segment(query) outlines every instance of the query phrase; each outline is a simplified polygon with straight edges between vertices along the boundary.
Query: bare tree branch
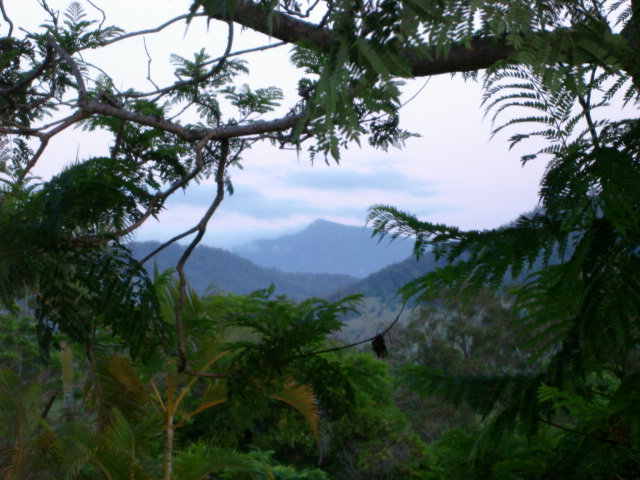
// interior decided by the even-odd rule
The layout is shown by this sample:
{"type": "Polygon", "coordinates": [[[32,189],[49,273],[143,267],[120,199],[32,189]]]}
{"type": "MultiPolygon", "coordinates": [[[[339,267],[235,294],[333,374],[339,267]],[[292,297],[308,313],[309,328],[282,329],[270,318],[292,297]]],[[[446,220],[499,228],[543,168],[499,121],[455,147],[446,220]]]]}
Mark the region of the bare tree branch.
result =
{"type": "MultiPolygon", "coordinates": [[[[243,55],[249,53],[259,52],[280,47],[288,43],[283,41],[274,44],[264,45],[257,47],[237,51],[229,53],[226,57],[229,58],[243,55]]],[[[204,63],[204,65],[217,62],[220,58],[216,58],[204,63]]]]}
{"type": "Polygon", "coordinates": [[[69,127],[75,124],[87,116],[85,112],[79,111],[68,117],[55,128],[46,134],[38,134],[41,142],[39,148],[27,164],[25,168],[17,178],[18,183],[19,182],[23,181],[31,170],[33,169],[48,145],[49,139],[69,127]]]}
{"type": "Polygon", "coordinates": [[[202,17],[207,15],[201,14],[192,15],[188,14],[184,14],[174,18],[168,21],[157,27],[149,29],[133,32],[115,37],[109,40],[104,41],[99,44],[102,46],[106,46],[120,41],[126,39],[138,36],[145,35],[153,33],[157,33],[174,24],[182,20],[187,20],[191,17],[202,17]]]}
{"type": "Polygon", "coordinates": [[[59,11],[55,11],[49,7],[46,0],[38,0],[38,1],[41,6],[49,15],[54,26],[54,29],[57,30],[59,17],[59,11]]]}
{"type": "Polygon", "coordinates": [[[65,61],[72,71],[77,83],[78,93],[78,105],[83,106],[87,100],[87,91],[85,81],[77,64],[70,54],[64,50],[54,39],[49,39],[46,44],[52,47],[65,61]]]}
{"type": "Polygon", "coordinates": [[[304,113],[295,114],[268,121],[262,121],[241,125],[228,125],[210,129],[200,128],[199,129],[188,127],[160,118],[129,111],[121,108],[108,105],[93,100],[88,102],[84,109],[88,114],[101,114],[157,128],[175,134],[185,141],[198,141],[209,136],[213,140],[220,140],[287,130],[293,127],[305,117],[304,113]]]}
{"type": "Polygon", "coordinates": [[[100,8],[96,5],[90,0],[86,0],[92,7],[99,11],[102,17],[102,19],[98,27],[99,30],[102,30],[104,24],[106,20],[106,13],[100,8]]]}
{"type": "Polygon", "coordinates": [[[151,64],[153,59],[152,58],[148,50],[146,41],[146,37],[143,37],[143,41],[145,52],[147,56],[147,79],[153,86],[157,91],[161,89],[157,85],[153,80],[151,76],[151,64]]]}

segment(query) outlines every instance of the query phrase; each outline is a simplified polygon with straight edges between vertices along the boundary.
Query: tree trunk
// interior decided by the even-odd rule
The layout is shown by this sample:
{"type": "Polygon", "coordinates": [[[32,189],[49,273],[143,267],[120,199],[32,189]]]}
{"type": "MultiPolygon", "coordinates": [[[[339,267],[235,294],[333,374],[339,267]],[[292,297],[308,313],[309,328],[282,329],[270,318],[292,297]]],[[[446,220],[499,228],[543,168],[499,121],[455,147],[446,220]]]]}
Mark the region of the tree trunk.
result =
{"type": "Polygon", "coordinates": [[[163,455],[163,464],[162,468],[163,472],[162,477],[163,480],[172,480],[172,462],[173,446],[174,434],[173,415],[168,412],[167,423],[165,443],[163,455]]]}

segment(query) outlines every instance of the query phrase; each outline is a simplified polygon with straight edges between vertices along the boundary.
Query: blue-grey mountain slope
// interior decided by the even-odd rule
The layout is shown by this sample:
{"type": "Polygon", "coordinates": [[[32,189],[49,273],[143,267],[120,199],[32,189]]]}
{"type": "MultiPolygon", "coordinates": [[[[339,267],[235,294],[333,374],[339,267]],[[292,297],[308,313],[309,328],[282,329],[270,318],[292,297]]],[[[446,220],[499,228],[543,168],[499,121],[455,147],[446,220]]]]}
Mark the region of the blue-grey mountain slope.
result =
{"type": "MultiPolygon", "coordinates": [[[[273,283],[276,288],[275,294],[283,294],[297,300],[312,297],[326,297],[358,279],[346,275],[286,273],[274,268],[270,269],[258,266],[247,260],[225,250],[206,246],[198,246],[192,253],[185,267],[185,272],[192,287],[201,294],[209,288],[239,294],[246,294],[258,290],[267,288],[273,283]]],[[[176,265],[185,248],[181,245],[173,244],[158,254],[155,259],[160,272],[176,265]]],[[[134,242],[130,246],[136,258],[141,259],[150,253],[160,245],[158,242],[134,242]]],[[[145,266],[153,271],[154,260],[149,260],[145,266]]]]}
{"type": "Polygon", "coordinates": [[[412,254],[412,241],[399,239],[390,243],[387,239],[379,243],[377,238],[372,238],[372,229],[353,226],[348,226],[324,220],[316,220],[304,230],[298,233],[273,239],[256,241],[242,247],[233,249],[233,252],[261,266],[269,268],[274,267],[286,272],[307,273],[327,273],[349,275],[354,277],[363,278],[387,266],[405,259],[412,254]]]}

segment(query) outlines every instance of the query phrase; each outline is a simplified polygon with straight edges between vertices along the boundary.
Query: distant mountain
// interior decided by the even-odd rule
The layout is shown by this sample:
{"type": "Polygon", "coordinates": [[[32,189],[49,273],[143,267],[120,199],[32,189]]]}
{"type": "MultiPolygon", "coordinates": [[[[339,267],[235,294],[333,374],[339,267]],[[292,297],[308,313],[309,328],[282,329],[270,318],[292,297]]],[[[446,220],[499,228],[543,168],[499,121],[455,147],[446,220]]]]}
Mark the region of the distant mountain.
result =
{"type": "MultiPolygon", "coordinates": [[[[390,265],[366,277],[339,289],[331,298],[337,298],[341,296],[357,293],[362,293],[365,297],[378,299],[384,304],[395,303],[394,298],[398,290],[409,282],[437,269],[446,266],[448,262],[443,257],[436,262],[435,255],[428,250],[417,260],[413,255],[399,262],[390,265]]],[[[505,283],[522,282],[531,273],[541,269],[543,265],[543,259],[541,254],[530,268],[524,271],[515,279],[507,275],[504,280],[505,283]]],[[[551,255],[549,260],[550,264],[559,264],[561,260],[556,250],[551,255]]],[[[524,214],[525,217],[532,217],[536,214],[542,212],[540,207],[524,214]]],[[[512,228],[517,225],[518,219],[504,225],[499,228],[512,228]]],[[[569,244],[567,248],[566,256],[572,255],[575,246],[569,244]]],[[[462,254],[461,259],[467,258],[467,254],[462,254]]],[[[411,247],[414,241],[411,240],[411,247]]]]}
{"type": "MultiPolygon", "coordinates": [[[[326,297],[333,292],[357,280],[347,275],[286,273],[276,269],[260,267],[249,261],[223,249],[204,246],[198,246],[193,252],[185,267],[185,272],[192,287],[201,294],[210,287],[238,294],[245,294],[261,289],[267,288],[273,283],[276,288],[275,294],[284,294],[295,300],[317,296],[326,297]]],[[[174,267],[184,251],[185,247],[173,244],[158,254],[155,259],[160,271],[174,267]]],[[[136,258],[142,259],[160,245],[158,242],[135,242],[129,246],[136,258]]],[[[149,269],[153,269],[153,259],[146,263],[149,269]]]]}
{"type": "Polygon", "coordinates": [[[344,225],[324,220],[316,220],[301,232],[273,239],[256,241],[242,247],[233,249],[233,252],[263,267],[275,267],[286,272],[309,273],[327,273],[349,275],[355,277],[362,278],[389,265],[400,261],[411,255],[413,242],[400,240],[390,243],[386,240],[379,242],[377,238],[372,238],[372,229],[344,225]]]}

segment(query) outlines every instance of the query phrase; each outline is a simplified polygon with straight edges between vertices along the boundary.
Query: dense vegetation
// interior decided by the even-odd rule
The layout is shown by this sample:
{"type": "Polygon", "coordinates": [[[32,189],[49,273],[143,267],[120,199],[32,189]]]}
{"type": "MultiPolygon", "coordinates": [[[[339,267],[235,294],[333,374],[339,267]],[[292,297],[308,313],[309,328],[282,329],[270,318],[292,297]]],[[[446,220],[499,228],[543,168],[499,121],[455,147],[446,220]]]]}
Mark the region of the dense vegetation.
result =
{"type": "Polygon", "coordinates": [[[335,0],[314,3],[193,0],[189,10],[158,29],[180,21],[225,24],[229,35],[222,55],[214,59],[203,49],[191,58],[173,57],[176,82],[144,91],[115,83],[105,68],[86,61],[89,53],[152,31],[127,33],[89,15],[74,1],[62,15],[40,0],[45,23],[33,33],[14,25],[4,2],[0,1],[6,35],[0,41],[0,285],[3,357],[0,378],[0,475],[5,478],[171,479],[260,477],[297,478],[366,478],[627,479],[640,477],[640,393],[638,359],[640,300],[640,124],[635,113],[640,85],[640,3],[583,1],[335,0]],[[358,305],[357,295],[333,301],[312,298],[295,303],[270,289],[247,296],[223,295],[198,296],[189,289],[184,267],[232,183],[232,169],[240,165],[242,152],[259,140],[292,146],[338,161],[340,149],[363,138],[381,149],[401,145],[413,135],[399,127],[401,78],[460,72],[474,78],[484,68],[485,103],[498,122],[496,130],[515,129],[513,145],[534,137],[546,143],[522,159],[548,158],[548,167],[541,182],[539,210],[506,228],[479,232],[426,222],[386,204],[373,207],[368,220],[380,235],[413,235],[417,257],[430,248],[447,265],[409,283],[402,293],[420,304],[405,328],[386,330],[369,339],[377,357],[326,341],[358,305]],[[126,246],[129,236],[161,211],[173,194],[209,176],[217,185],[208,210],[197,224],[159,248],[191,236],[173,272],[150,274],[126,246]],[[237,77],[249,69],[232,47],[235,23],[295,45],[291,57],[300,76],[298,98],[280,118],[262,120],[284,100],[280,89],[239,86],[237,77]],[[107,155],[80,159],[44,181],[33,175],[52,139],[74,126],[111,136],[107,155]],[[619,107],[623,101],[633,113],[621,121],[619,107]]]}
{"type": "MultiPolygon", "coordinates": [[[[200,245],[191,254],[191,260],[185,267],[185,273],[192,288],[201,294],[210,291],[220,290],[240,294],[248,294],[256,290],[266,288],[271,284],[277,285],[279,293],[297,300],[315,296],[326,297],[337,289],[355,282],[356,278],[345,275],[335,274],[294,273],[284,272],[278,269],[261,267],[239,256],[222,249],[200,245]]],[[[173,267],[184,252],[185,247],[177,244],[173,244],[164,249],[153,258],[154,264],[162,271],[173,267]]],[[[142,259],[160,246],[160,242],[134,242],[129,246],[135,259],[142,259]]],[[[148,269],[153,270],[153,265],[147,262],[148,269]]]]}

